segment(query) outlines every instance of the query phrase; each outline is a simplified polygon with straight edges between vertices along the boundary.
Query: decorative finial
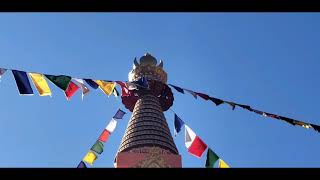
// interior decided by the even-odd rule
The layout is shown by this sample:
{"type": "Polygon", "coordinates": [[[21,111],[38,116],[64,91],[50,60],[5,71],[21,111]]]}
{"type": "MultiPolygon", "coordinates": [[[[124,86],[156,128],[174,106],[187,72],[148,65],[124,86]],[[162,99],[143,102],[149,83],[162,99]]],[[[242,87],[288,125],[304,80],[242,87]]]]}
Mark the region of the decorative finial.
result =
{"type": "Polygon", "coordinates": [[[151,65],[156,66],[157,62],[156,58],[151,55],[152,54],[146,53],[145,55],[140,58],[140,65],[151,65]]]}

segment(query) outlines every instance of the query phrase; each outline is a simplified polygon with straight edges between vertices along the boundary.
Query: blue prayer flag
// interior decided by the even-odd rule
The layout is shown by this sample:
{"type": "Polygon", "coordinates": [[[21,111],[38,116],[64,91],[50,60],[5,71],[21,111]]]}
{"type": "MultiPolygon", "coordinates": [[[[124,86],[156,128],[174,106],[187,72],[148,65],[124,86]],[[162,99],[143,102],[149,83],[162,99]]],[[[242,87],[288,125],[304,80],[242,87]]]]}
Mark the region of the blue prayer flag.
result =
{"type": "Polygon", "coordinates": [[[78,168],[87,168],[85,163],[82,161],[81,161],[77,167],[78,168]]]}
{"type": "Polygon", "coordinates": [[[184,90],[182,88],[175,86],[171,84],[168,84],[171,86],[176,90],[179,92],[184,94],[184,90]]]}
{"type": "Polygon", "coordinates": [[[33,91],[32,89],[27,75],[26,72],[22,71],[14,70],[12,70],[12,72],[16,81],[16,82],[20,95],[33,95],[33,91]]]}
{"type": "Polygon", "coordinates": [[[122,119],[123,117],[126,113],[120,109],[119,109],[113,117],[115,119],[122,119]]]}
{"type": "Polygon", "coordinates": [[[97,89],[99,86],[97,83],[90,79],[84,79],[86,83],[90,85],[92,88],[97,89]]]}
{"type": "Polygon", "coordinates": [[[175,113],[174,124],[175,132],[174,130],[175,134],[175,136],[180,132],[183,125],[185,124],[184,121],[182,121],[175,113]]]}

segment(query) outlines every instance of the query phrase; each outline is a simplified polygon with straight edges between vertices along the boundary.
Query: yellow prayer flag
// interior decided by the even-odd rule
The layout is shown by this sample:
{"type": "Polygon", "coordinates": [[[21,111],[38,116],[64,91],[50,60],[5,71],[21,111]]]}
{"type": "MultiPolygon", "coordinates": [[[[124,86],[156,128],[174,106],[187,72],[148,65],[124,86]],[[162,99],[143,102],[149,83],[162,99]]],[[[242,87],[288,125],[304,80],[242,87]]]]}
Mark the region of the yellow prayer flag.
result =
{"type": "Polygon", "coordinates": [[[101,80],[96,80],[95,82],[97,83],[102,91],[109,96],[113,93],[114,87],[115,89],[116,83],[114,82],[108,82],[101,80]]]}
{"type": "Polygon", "coordinates": [[[219,161],[219,168],[229,168],[229,164],[228,166],[221,158],[219,161]]]}
{"type": "Polygon", "coordinates": [[[93,163],[97,158],[97,157],[90,149],[89,151],[83,159],[83,161],[84,161],[92,165],[93,163]]]}
{"type": "Polygon", "coordinates": [[[29,75],[30,75],[33,82],[38,91],[40,96],[51,96],[51,94],[52,94],[50,89],[44,77],[44,75],[36,73],[29,73],[29,75]]]}

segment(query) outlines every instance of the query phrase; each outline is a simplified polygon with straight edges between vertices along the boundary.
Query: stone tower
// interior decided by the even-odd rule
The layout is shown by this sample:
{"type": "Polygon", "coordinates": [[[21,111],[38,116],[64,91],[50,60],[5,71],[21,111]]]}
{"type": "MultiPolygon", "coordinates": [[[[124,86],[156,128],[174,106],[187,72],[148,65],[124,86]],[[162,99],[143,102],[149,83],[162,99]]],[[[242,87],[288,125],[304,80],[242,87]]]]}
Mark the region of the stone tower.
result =
{"type": "Polygon", "coordinates": [[[172,137],[163,112],[167,110],[172,106],[174,98],[171,90],[166,83],[167,81],[167,75],[163,68],[163,61],[160,60],[159,66],[157,64],[157,60],[148,53],[140,58],[140,63],[135,59],[132,71],[129,74],[129,82],[138,81],[143,77],[148,81],[148,88],[141,88],[130,90],[130,96],[122,96],[122,102],[128,110],[132,112],[132,115],[130,119],[116,156],[115,161],[115,167],[119,168],[132,167],[181,167],[181,158],[172,137]]]}

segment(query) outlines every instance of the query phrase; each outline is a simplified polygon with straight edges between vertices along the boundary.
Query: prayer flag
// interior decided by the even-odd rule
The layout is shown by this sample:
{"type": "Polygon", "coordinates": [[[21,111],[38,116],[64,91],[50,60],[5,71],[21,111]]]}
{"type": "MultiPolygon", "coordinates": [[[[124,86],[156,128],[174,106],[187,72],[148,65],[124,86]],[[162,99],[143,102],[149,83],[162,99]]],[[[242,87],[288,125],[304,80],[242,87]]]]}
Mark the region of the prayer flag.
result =
{"type": "Polygon", "coordinates": [[[185,124],[184,121],[182,121],[175,113],[174,117],[175,115],[174,120],[174,127],[175,129],[174,134],[175,136],[180,132],[183,125],[185,124]]]}
{"type": "Polygon", "coordinates": [[[123,117],[126,113],[120,109],[118,109],[118,110],[114,116],[112,117],[115,119],[122,119],[123,117]]]}
{"type": "Polygon", "coordinates": [[[79,85],[82,91],[82,100],[83,98],[83,97],[89,93],[90,92],[89,88],[85,85],[83,79],[72,78],[79,84],[79,85]]]}
{"type": "Polygon", "coordinates": [[[99,135],[99,140],[103,142],[106,142],[109,136],[110,136],[110,132],[105,129],[104,129],[100,136],[99,135]]]}
{"type": "Polygon", "coordinates": [[[185,144],[188,150],[188,152],[197,157],[200,158],[205,150],[206,150],[207,146],[186,124],[185,126],[185,144]]]}
{"type": "Polygon", "coordinates": [[[126,84],[125,83],[120,81],[116,81],[116,83],[120,85],[122,92],[121,96],[129,96],[130,95],[129,90],[126,86],[126,84]]]}
{"type": "Polygon", "coordinates": [[[109,96],[112,94],[113,90],[115,87],[116,83],[112,82],[108,82],[101,80],[96,80],[95,82],[97,83],[102,91],[109,96]]]}
{"type": "Polygon", "coordinates": [[[50,96],[52,95],[51,91],[43,74],[35,73],[29,73],[30,76],[35,86],[38,91],[40,96],[50,96]]]}
{"type": "Polygon", "coordinates": [[[82,161],[78,164],[77,168],[87,168],[85,163],[82,161]]]}
{"type": "Polygon", "coordinates": [[[223,100],[212,97],[209,97],[209,98],[212,102],[216,104],[216,106],[218,106],[223,103],[225,102],[223,100]]]}
{"type": "Polygon", "coordinates": [[[87,84],[89,84],[89,87],[90,85],[93,89],[97,89],[99,87],[97,83],[90,79],[84,79],[87,84]]]}
{"type": "Polygon", "coordinates": [[[196,91],[196,94],[205,100],[209,100],[210,97],[208,95],[201,93],[197,93],[196,91]]]}
{"type": "Polygon", "coordinates": [[[115,129],[117,124],[117,121],[116,120],[112,118],[112,120],[110,121],[105,129],[108,131],[109,131],[110,135],[115,129]]]}
{"type": "Polygon", "coordinates": [[[192,95],[193,95],[194,98],[197,99],[197,94],[194,92],[190,90],[186,89],[183,89],[188,92],[192,95]]]}
{"type": "Polygon", "coordinates": [[[219,164],[219,168],[229,168],[229,165],[225,163],[222,159],[220,159],[219,164]]]}
{"type": "Polygon", "coordinates": [[[92,165],[93,163],[97,158],[96,154],[92,151],[90,149],[89,151],[83,159],[83,161],[88,163],[92,165]]]}
{"type": "Polygon", "coordinates": [[[177,86],[170,84],[169,85],[171,86],[177,91],[184,94],[184,90],[181,88],[177,86]]]}
{"type": "Polygon", "coordinates": [[[219,158],[217,154],[209,148],[208,147],[207,155],[206,164],[206,168],[210,168],[214,167],[214,165],[218,160],[219,158]]]}
{"type": "Polygon", "coordinates": [[[67,89],[69,84],[71,80],[71,77],[70,76],[60,75],[57,76],[53,75],[45,75],[51,82],[60,88],[64,91],[67,89]]]}
{"type": "Polygon", "coordinates": [[[33,91],[32,89],[27,75],[26,72],[22,71],[14,70],[12,70],[12,72],[14,76],[16,82],[20,95],[33,95],[33,91]]]}
{"type": "Polygon", "coordinates": [[[101,154],[103,151],[104,145],[101,141],[97,140],[95,144],[92,146],[91,150],[99,154],[101,154]]]}
{"type": "Polygon", "coordinates": [[[66,90],[65,89],[65,93],[67,100],[70,100],[71,98],[76,92],[79,88],[73,81],[70,81],[70,82],[66,90]]]}

